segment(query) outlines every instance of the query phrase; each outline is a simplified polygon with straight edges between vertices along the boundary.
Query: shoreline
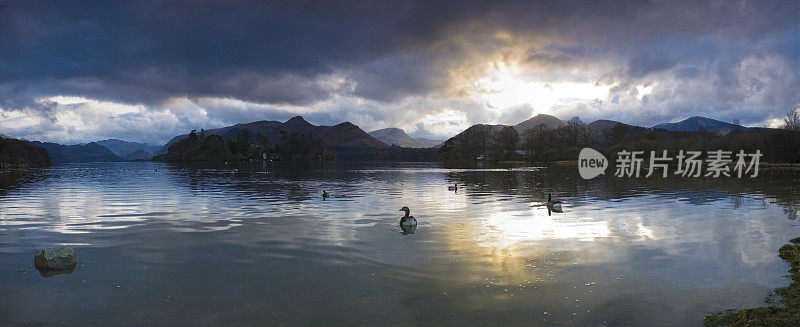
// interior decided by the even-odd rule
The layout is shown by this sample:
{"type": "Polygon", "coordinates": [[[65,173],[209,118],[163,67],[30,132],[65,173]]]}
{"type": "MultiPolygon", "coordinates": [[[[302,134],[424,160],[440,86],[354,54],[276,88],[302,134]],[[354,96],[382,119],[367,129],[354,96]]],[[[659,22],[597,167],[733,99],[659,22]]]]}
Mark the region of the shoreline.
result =
{"type": "Polygon", "coordinates": [[[779,257],[790,264],[789,275],[791,282],[788,286],[777,288],[764,299],[767,306],[741,309],[731,309],[707,315],[702,323],[706,326],[800,326],[800,237],[791,240],[779,249],[779,257]]]}

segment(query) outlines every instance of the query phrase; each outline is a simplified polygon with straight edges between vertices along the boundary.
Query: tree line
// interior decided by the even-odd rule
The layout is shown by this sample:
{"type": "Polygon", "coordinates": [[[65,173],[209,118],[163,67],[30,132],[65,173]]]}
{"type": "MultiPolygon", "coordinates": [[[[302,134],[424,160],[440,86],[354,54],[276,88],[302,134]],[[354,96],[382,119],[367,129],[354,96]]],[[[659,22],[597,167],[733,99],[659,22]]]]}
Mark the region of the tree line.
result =
{"type": "Polygon", "coordinates": [[[54,164],[47,150],[41,147],[34,145],[27,141],[0,136],[0,169],[11,168],[42,167],[54,164]]]}

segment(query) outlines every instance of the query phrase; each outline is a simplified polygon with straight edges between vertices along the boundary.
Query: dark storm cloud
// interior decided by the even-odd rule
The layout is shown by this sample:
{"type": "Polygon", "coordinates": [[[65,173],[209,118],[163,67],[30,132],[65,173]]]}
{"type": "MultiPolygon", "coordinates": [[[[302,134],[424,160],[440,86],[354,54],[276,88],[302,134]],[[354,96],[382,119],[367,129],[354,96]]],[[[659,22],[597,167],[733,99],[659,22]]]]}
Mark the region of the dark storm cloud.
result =
{"type": "MultiPolygon", "coordinates": [[[[75,95],[97,100],[145,105],[150,110],[178,110],[163,103],[174,97],[196,99],[207,97],[239,100],[264,105],[256,109],[234,110],[227,106],[206,107],[210,123],[222,124],[257,119],[281,119],[295,113],[282,107],[323,106],[323,112],[305,112],[322,124],[353,118],[387,124],[405,122],[404,110],[423,118],[426,104],[409,98],[431,99],[428,106],[446,102],[448,98],[469,96],[471,81],[481,76],[487,60],[515,60],[547,81],[592,79],[599,85],[612,85],[608,109],[594,108],[587,118],[631,117],[623,113],[603,110],[642,112],[642,104],[655,108],[636,117],[634,123],[648,124],[679,118],[688,112],[723,112],[715,119],[746,115],[753,122],[762,121],[800,101],[797,94],[800,57],[800,5],[790,1],[751,2],[746,1],[326,1],[0,1],[0,106],[5,110],[21,110],[53,120],[53,106],[34,101],[52,95],[75,95]],[[634,87],[657,82],[659,89],[644,99],[634,87]],[[413,103],[413,108],[398,110],[398,103],[413,103]]],[[[490,118],[484,106],[465,103],[460,109],[467,118],[490,118]]],[[[583,114],[587,105],[575,105],[557,112],[570,116],[583,114]]],[[[513,109],[494,118],[506,120],[522,115],[522,111],[513,109]]],[[[532,108],[543,112],[551,108],[532,108]]]]}
{"type": "MultiPolygon", "coordinates": [[[[332,91],[310,85],[319,76],[332,73],[337,69],[358,69],[361,63],[384,65],[384,56],[394,56],[406,49],[414,49],[425,38],[436,36],[436,25],[446,23],[447,17],[455,15],[449,6],[406,2],[331,2],[273,1],[86,1],[74,2],[52,1],[11,1],[0,7],[0,43],[0,83],[51,80],[66,81],[56,89],[82,93],[102,88],[101,93],[131,101],[150,101],[181,94],[196,96],[225,96],[261,102],[279,102],[303,104],[327,97],[332,91]],[[81,79],[98,79],[105,85],[81,84],[81,79]]],[[[420,91],[415,78],[407,72],[409,67],[398,65],[397,70],[365,73],[365,84],[373,85],[375,78],[368,75],[382,73],[392,88],[410,87],[415,93],[420,91]]],[[[365,89],[365,95],[377,92],[365,89]]]]}
{"type": "MultiPolygon", "coordinates": [[[[79,2],[45,1],[41,2],[16,1],[5,4],[0,11],[0,19],[4,22],[0,31],[0,83],[9,82],[95,78],[112,85],[64,85],[58,88],[79,93],[91,92],[93,87],[128,101],[145,101],[183,94],[231,97],[261,102],[308,103],[327,97],[333,90],[312,85],[315,78],[341,68],[361,70],[354,78],[362,82],[356,94],[390,100],[399,95],[424,93],[440,88],[443,82],[430,81],[442,72],[433,66],[435,53],[417,52],[415,60],[402,60],[405,51],[429,51],[430,47],[463,29],[480,37],[497,29],[508,29],[520,34],[553,33],[557,36],[577,36],[592,47],[602,47],[604,42],[616,43],[615,48],[632,52],[628,71],[634,76],[671,67],[686,54],[683,40],[644,43],[639,50],[636,42],[673,33],[680,35],[719,32],[723,37],[740,36],[756,38],[794,20],[797,12],[772,3],[766,4],[671,2],[527,2],[482,3],[474,2],[359,2],[153,1],[89,1],[79,2]]],[[[561,62],[569,56],[585,56],[586,48],[550,47],[550,54],[532,54],[530,59],[561,62]]],[[[483,47],[492,44],[476,38],[468,46],[483,47]]]]}

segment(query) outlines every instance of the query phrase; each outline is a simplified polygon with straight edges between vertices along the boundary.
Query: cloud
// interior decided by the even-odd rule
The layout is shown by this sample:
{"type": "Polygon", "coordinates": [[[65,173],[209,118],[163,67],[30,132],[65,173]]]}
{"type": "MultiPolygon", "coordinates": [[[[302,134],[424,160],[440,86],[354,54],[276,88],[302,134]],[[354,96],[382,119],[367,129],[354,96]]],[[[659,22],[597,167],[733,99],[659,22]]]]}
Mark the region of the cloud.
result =
{"type": "MultiPolygon", "coordinates": [[[[0,6],[0,133],[47,141],[82,142],[108,137],[161,143],[188,130],[265,119],[283,120],[300,113],[316,124],[331,124],[349,120],[368,130],[395,126],[421,137],[444,137],[475,123],[513,123],[535,113],[551,113],[563,118],[579,115],[587,122],[596,119],[613,119],[648,126],[697,114],[730,121],[737,117],[752,125],[772,121],[800,102],[800,21],[800,4],[789,1],[754,2],[748,1],[658,1],[636,2],[600,1],[478,1],[396,2],[126,1],[32,2],[11,0],[0,6]],[[515,80],[514,85],[548,85],[553,94],[537,93],[531,101],[488,101],[475,82],[497,74],[499,66],[506,69],[502,78],[515,80]],[[572,85],[595,85],[609,90],[600,96],[592,90],[567,98],[557,93],[572,85]],[[85,104],[65,104],[47,100],[60,96],[84,97],[85,104]],[[136,108],[134,112],[116,113],[112,108],[136,108]]],[[[501,98],[506,90],[495,90],[501,98]]]]}

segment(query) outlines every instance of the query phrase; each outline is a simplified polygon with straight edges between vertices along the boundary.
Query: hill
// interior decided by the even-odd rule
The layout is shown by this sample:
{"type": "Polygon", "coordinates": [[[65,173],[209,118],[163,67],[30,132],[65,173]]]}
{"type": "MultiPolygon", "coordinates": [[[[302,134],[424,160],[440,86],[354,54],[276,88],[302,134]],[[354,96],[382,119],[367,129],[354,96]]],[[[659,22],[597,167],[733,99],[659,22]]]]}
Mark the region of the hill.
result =
{"type": "Polygon", "coordinates": [[[604,132],[614,127],[618,124],[628,125],[617,121],[609,120],[597,120],[587,125],[586,124],[586,129],[591,130],[595,132],[600,133],[604,132]]]}
{"type": "Polygon", "coordinates": [[[122,159],[107,148],[94,142],[83,145],[64,145],[46,142],[45,143],[36,141],[31,144],[45,148],[48,152],[53,163],[84,162],[103,162],[122,161],[122,159]]]}
{"type": "Polygon", "coordinates": [[[414,148],[424,148],[430,146],[419,140],[413,138],[406,134],[404,130],[397,128],[386,128],[379,130],[369,132],[370,135],[387,144],[392,145],[396,145],[401,147],[414,148]]]}
{"type": "Polygon", "coordinates": [[[554,116],[544,114],[540,114],[513,126],[519,133],[523,133],[523,132],[540,125],[543,124],[549,129],[554,129],[568,124],[566,122],[554,116]]]}
{"type": "Polygon", "coordinates": [[[117,155],[117,156],[124,157],[137,151],[137,150],[141,150],[148,153],[152,153],[158,151],[162,146],[136,142],[130,142],[117,139],[108,139],[95,142],[107,148],[117,155]]]}
{"type": "Polygon", "coordinates": [[[450,159],[457,157],[463,159],[481,157],[491,151],[493,147],[491,144],[495,140],[499,133],[507,127],[511,127],[517,133],[516,138],[520,138],[525,132],[533,129],[539,126],[544,126],[544,130],[552,130],[561,128],[565,128],[568,124],[564,121],[550,115],[540,114],[513,126],[498,124],[494,125],[488,124],[476,124],[444,142],[434,146],[439,148],[441,153],[446,153],[445,158],[450,159]]]}
{"type": "Polygon", "coordinates": [[[53,165],[53,163],[46,149],[26,141],[5,137],[0,137],[0,166],[4,167],[9,165],[13,166],[41,167],[53,165]]]}
{"type": "MultiPolygon", "coordinates": [[[[729,123],[705,117],[698,116],[694,116],[676,123],[664,123],[653,126],[652,129],[664,129],[670,131],[681,131],[688,132],[704,130],[707,131],[717,131],[724,135],[729,132],[734,128],[734,124],[729,123]]],[[[748,129],[747,127],[743,127],[739,126],[743,129],[748,129]]]]}
{"type": "Polygon", "coordinates": [[[322,138],[325,143],[333,149],[344,150],[371,149],[382,149],[389,148],[389,145],[373,137],[357,126],[349,122],[345,122],[332,126],[321,126],[317,127],[310,133],[314,137],[322,138]]]}
{"type": "MultiPolygon", "coordinates": [[[[244,131],[247,131],[251,138],[256,138],[259,133],[265,137],[271,147],[276,145],[284,134],[293,134],[310,135],[314,138],[321,138],[327,146],[334,150],[346,151],[362,149],[383,149],[391,147],[365,132],[357,126],[349,122],[345,122],[332,126],[316,126],[306,121],[300,116],[296,116],[283,123],[276,121],[259,121],[234,125],[220,128],[202,131],[201,133],[206,135],[215,134],[227,139],[235,138],[244,131]]],[[[187,138],[189,134],[185,134],[174,137],[160,150],[155,154],[162,154],[167,152],[170,146],[180,140],[187,138]]]]}
{"type": "MultiPolygon", "coordinates": [[[[481,158],[497,149],[496,142],[502,131],[511,133],[515,139],[514,143],[519,143],[519,134],[513,126],[504,125],[476,124],[444,142],[438,149],[438,152],[443,153],[446,160],[474,160],[481,158]]],[[[501,152],[508,150],[502,148],[501,152]]]]}

